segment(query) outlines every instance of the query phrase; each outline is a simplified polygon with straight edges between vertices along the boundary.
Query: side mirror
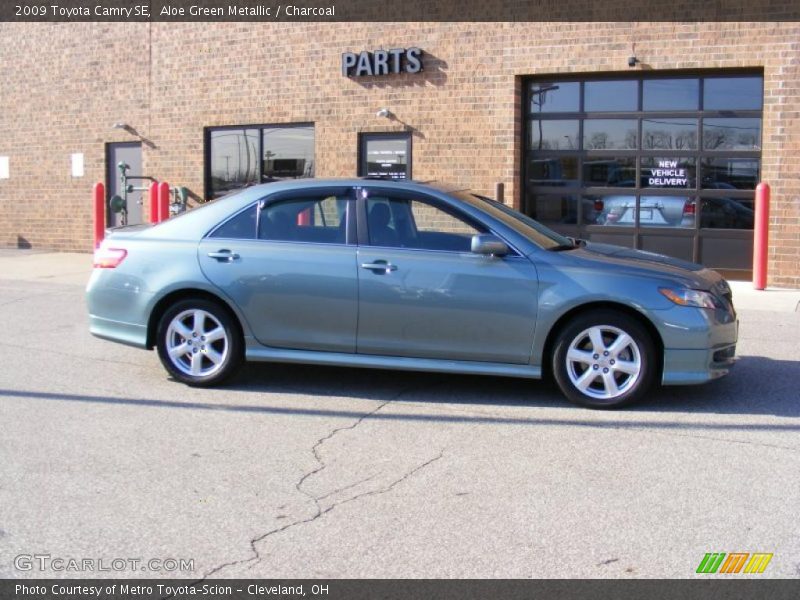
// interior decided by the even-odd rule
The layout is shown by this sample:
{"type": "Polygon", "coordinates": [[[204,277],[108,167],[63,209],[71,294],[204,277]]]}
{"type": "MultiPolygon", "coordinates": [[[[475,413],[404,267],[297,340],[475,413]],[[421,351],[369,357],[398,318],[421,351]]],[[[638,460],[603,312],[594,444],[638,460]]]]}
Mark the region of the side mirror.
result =
{"type": "Polygon", "coordinates": [[[494,235],[488,234],[479,234],[473,236],[471,240],[471,251],[477,254],[497,256],[500,257],[509,254],[509,248],[504,242],[494,235]]]}

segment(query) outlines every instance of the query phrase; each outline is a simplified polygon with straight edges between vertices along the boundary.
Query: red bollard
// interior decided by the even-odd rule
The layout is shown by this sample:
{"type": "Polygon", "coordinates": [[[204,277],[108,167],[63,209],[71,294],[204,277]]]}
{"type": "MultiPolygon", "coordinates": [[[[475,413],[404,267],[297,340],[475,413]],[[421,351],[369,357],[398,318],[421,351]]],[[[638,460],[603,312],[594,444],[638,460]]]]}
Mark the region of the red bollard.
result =
{"type": "Polygon", "coordinates": [[[166,221],[169,217],[169,208],[170,190],[168,182],[161,182],[158,187],[158,204],[159,208],[158,213],[158,222],[166,221]]]}
{"type": "Polygon", "coordinates": [[[770,186],[763,182],[758,184],[756,188],[755,205],[754,232],[753,267],[753,285],[756,290],[764,290],[767,285],[768,250],[769,234],[769,216],[770,186]]]}
{"type": "Polygon", "coordinates": [[[105,186],[101,181],[93,185],[94,219],[94,249],[97,249],[103,241],[106,227],[106,207],[105,186]]]}
{"type": "Polygon", "coordinates": [[[148,192],[149,202],[149,219],[150,223],[154,224],[158,222],[158,213],[159,209],[158,198],[158,183],[154,181],[150,184],[148,192]]]}

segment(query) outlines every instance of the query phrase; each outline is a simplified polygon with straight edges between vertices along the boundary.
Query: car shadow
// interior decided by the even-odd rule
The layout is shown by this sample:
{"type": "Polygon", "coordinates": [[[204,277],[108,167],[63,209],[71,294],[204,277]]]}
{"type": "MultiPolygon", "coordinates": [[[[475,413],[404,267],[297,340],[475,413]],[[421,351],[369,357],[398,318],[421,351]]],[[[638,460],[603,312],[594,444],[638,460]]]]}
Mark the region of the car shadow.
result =
{"type": "MultiPolygon", "coordinates": [[[[343,396],[374,400],[386,398],[399,389],[402,400],[435,404],[439,403],[488,406],[571,407],[552,381],[533,380],[479,375],[467,375],[270,363],[249,363],[228,388],[242,391],[269,392],[290,391],[295,393],[324,396],[343,396]]],[[[795,382],[800,381],[800,361],[777,360],[758,356],[741,356],[728,376],[702,385],[656,387],[644,401],[624,410],[639,412],[661,412],[766,415],[800,418],[800,393],[795,382]]]]}

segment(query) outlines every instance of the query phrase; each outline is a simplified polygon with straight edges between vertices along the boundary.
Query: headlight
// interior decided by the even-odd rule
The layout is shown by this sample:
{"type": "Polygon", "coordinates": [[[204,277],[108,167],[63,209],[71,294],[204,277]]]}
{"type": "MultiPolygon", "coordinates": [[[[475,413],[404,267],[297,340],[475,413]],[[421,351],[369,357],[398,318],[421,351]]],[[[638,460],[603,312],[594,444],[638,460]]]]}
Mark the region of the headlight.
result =
{"type": "Polygon", "coordinates": [[[719,308],[718,303],[713,295],[707,292],[693,289],[683,289],[659,288],[659,292],[674,303],[683,306],[689,306],[702,308],[715,309],[719,308]]]}

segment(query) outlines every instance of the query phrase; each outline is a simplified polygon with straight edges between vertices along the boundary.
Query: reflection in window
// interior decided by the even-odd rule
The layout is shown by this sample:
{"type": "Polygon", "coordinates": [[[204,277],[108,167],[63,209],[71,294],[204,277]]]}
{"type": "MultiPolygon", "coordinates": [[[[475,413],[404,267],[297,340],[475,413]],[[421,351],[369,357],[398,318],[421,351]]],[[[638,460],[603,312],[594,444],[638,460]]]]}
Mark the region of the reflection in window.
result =
{"type": "Polygon", "coordinates": [[[207,192],[208,198],[216,198],[233,190],[259,183],[281,179],[314,176],[314,126],[288,126],[248,128],[223,128],[210,130],[208,153],[210,160],[206,166],[209,185],[207,192]],[[259,151],[263,156],[259,160],[259,151]]]}
{"type": "Polygon", "coordinates": [[[699,79],[656,79],[643,81],[643,111],[666,111],[697,110],[699,106],[699,79]]]}
{"type": "Polygon", "coordinates": [[[577,112],[580,108],[580,82],[538,82],[531,85],[530,90],[530,113],[555,112],[577,112]]]}
{"type": "Polygon", "coordinates": [[[644,118],[642,122],[642,150],[695,150],[698,146],[698,134],[697,119],[654,119],[644,118]]]}
{"type": "Polygon", "coordinates": [[[564,186],[578,186],[578,162],[577,157],[569,157],[533,159],[529,162],[528,175],[529,182],[535,185],[564,186]]]}
{"type": "Polygon", "coordinates": [[[585,150],[633,149],[637,149],[637,121],[633,119],[588,119],[584,121],[583,144],[585,150]]]}
{"type": "Polygon", "coordinates": [[[533,217],[540,222],[545,223],[576,224],[578,219],[577,208],[577,197],[573,195],[538,194],[533,197],[532,207],[533,217]]]}
{"type": "Polygon", "coordinates": [[[746,158],[741,159],[733,158],[709,158],[702,161],[702,187],[706,189],[736,189],[753,190],[759,181],[760,161],[756,159],[746,158]]]}
{"type": "Polygon", "coordinates": [[[700,223],[700,228],[725,229],[753,229],[754,217],[753,199],[731,198],[714,198],[708,197],[701,200],[700,223]]]}
{"type": "Polygon", "coordinates": [[[597,159],[589,157],[583,161],[583,181],[585,186],[610,187],[635,187],[636,163],[634,157],[621,157],[597,159]]]}
{"type": "Polygon", "coordinates": [[[262,130],[263,140],[263,147],[262,181],[266,182],[289,178],[314,177],[314,129],[311,125],[307,127],[282,127],[266,128],[262,130]]]}
{"type": "Polygon", "coordinates": [[[703,147],[707,150],[760,150],[761,130],[761,118],[705,118],[703,122],[703,147]]]}
{"type": "Polygon", "coordinates": [[[763,91],[763,78],[759,76],[744,76],[742,77],[709,77],[704,79],[704,110],[758,110],[762,109],[763,91]]]}
{"type": "Polygon", "coordinates": [[[571,150],[579,148],[579,120],[542,120],[538,119],[532,121],[530,126],[531,140],[531,148],[538,150],[571,150]]]}
{"type": "Polygon", "coordinates": [[[640,196],[638,213],[640,227],[670,227],[695,228],[696,199],[692,197],[674,196],[640,196]]]}
{"type": "Polygon", "coordinates": [[[683,189],[696,187],[696,163],[694,158],[662,157],[643,157],[641,165],[641,186],[669,189],[683,189]]]}
{"type": "Polygon", "coordinates": [[[633,80],[619,80],[615,81],[600,81],[586,82],[584,86],[585,92],[585,112],[632,111],[637,110],[638,100],[638,82],[633,80]]]}
{"type": "MultiPolygon", "coordinates": [[[[636,197],[632,195],[628,196],[586,196],[583,205],[586,206],[588,202],[594,207],[594,224],[608,226],[626,226],[631,227],[635,224],[636,197]]],[[[586,219],[585,222],[591,224],[590,220],[586,219]]]]}
{"type": "Polygon", "coordinates": [[[259,178],[258,150],[259,140],[259,131],[255,129],[225,129],[210,132],[210,169],[211,197],[217,197],[236,189],[257,183],[259,178]]]}

